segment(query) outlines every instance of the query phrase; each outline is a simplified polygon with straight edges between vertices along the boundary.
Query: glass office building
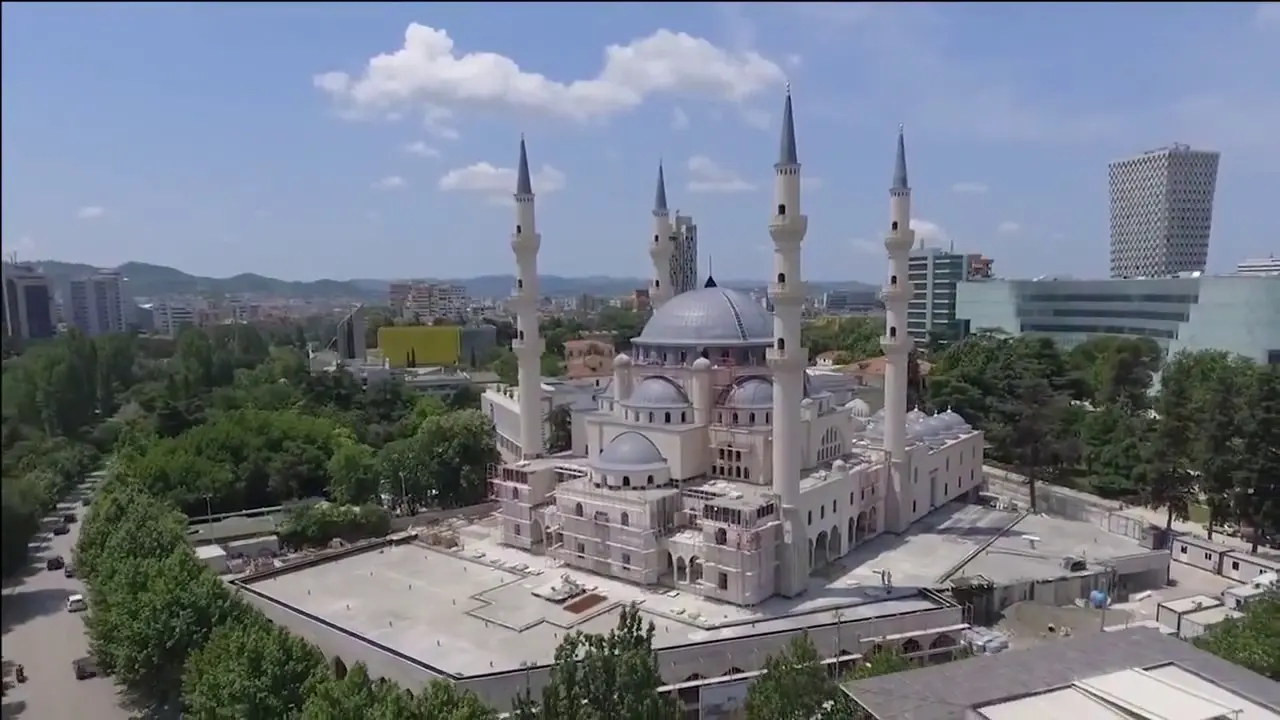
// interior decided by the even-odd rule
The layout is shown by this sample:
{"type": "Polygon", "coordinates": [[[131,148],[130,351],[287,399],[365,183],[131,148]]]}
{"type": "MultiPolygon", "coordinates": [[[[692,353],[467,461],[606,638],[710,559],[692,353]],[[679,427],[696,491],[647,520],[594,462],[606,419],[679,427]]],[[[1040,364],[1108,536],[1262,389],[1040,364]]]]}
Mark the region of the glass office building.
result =
{"type": "Polygon", "coordinates": [[[1280,276],[1241,276],[1237,275],[1096,280],[1052,279],[1030,280],[976,280],[958,284],[956,315],[963,332],[970,333],[992,328],[1012,334],[1044,334],[1069,347],[1098,335],[1149,336],[1171,355],[1181,350],[1219,349],[1239,354],[1263,363],[1280,364],[1280,276]]]}

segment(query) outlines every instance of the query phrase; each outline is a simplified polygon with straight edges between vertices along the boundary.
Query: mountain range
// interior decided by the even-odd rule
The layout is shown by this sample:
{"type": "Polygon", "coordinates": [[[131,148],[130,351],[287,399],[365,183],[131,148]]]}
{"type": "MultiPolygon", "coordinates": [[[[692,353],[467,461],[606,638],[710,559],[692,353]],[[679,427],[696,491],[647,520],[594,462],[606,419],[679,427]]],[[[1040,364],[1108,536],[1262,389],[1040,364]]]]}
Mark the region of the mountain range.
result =
{"type": "MultiPolygon", "coordinates": [[[[127,262],[115,269],[128,280],[130,294],[138,298],[157,298],[192,295],[214,297],[237,295],[311,300],[358,301],[380,304],[387,303],[390,280],[380,279],[288,281],[245,272],[225,279],[190,274],[170,267],[140,262],[127,262]]],[[[557,297],[585,294],[603,297],[619,296],[649,286],[646,278],[597,276],[571,277],[545,275],[539,277],[543,295],[557,297]]],[[[456,284],[466,287],[468,296],[475,298],[499,298],[509,296],[515,284],[514,275],[502,274],[467,278],[427,279],[423,281],[456,284]]],[[[100,269],[92,265],[49,260],[29,263],[43,270],[57,289],[72,280],[89,276],[100,269]]],[[[811,292],[818,293],[835,289],[872,291],[875,287],[864,283],[848,282],[809,283],[811,292]]],[[[719,284],[729,287],[747,289],[764,287],[759,281],[727,281],[719,284]]]]}

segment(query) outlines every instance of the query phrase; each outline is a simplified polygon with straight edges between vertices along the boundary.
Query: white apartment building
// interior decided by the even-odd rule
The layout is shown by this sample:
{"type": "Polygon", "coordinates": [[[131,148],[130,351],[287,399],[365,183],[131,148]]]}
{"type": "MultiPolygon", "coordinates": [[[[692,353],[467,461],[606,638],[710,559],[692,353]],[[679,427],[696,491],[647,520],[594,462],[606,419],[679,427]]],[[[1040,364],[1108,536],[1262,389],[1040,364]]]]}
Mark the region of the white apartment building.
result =
{"type": "Polygon", "coordinates": [[[468,298],[465,286],[439,283],[414,283],[403,300],[403,314],[407,317],[412,316],[424,322],[428,322],[437,317],[458,318],[465,316],[468,306],[468,298]]]}
{"type": "Polygon", "coordinates": [[[1236,270],[1236,274],[1253,276],[1257,275],[1268,276],[1280,275],[1280,259],[1273,256],[1266,258],[1247,259],[1238,264],[1236,270]]]}
{"type": "Polygon", "coordinates": [[[124,279],[119,272],[110,270],[101,270],[89,277],[70,281],[65,313],[68,324],[91,337],[117,332],[124,332],[128,327],[129,316],[127,311],[130,303],[125,292],[124,279]]]}
{"type": "Polygon", "coordinates": [[[184,328],[196,325],[198,318],[198,311],[190,305],[178,303],[156,303],[151,306],[154,319],[156,333],[168,337],[177,337],[184,328]]]}
{"type": "Polygon", "coordinates": [[[1111,277],[1167,277],[1184,272],[1204,271],[1206,267],[1220,154],[1215,151],[1195,150],[1186,145],[1176,144],[1110,163],[1108,168],[1110,197],[1111,277]]]}
{"type": "Polygon", "coordinates": [[[674,219],[673,236],[673,251],[670,263],[670,275],[669,280],[673,295],[688,292],[699,288],[697,225],[691,216],[681,215],[677,212],[674,219]]]}

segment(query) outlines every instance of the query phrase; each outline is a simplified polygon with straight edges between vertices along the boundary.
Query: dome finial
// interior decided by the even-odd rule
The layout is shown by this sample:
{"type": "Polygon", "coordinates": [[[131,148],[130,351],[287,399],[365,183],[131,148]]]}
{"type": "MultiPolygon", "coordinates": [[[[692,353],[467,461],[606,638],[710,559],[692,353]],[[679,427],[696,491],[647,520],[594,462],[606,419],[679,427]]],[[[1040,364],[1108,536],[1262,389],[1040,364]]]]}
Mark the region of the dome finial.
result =
{"type": "Polygon", "coordinates": [[[713,276],[713,258],[709,253],[708,258],[708,276],[703,288],[714,288],[718,286],[713,276]]]}

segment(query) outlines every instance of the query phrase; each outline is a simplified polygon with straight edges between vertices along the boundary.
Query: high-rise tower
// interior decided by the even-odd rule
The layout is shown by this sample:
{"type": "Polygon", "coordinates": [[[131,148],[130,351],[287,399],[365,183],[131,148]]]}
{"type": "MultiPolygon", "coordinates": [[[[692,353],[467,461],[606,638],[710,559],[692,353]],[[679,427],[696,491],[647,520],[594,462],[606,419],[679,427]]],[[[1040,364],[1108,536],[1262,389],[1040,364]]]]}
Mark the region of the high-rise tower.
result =
{"type": "Polygon", "coordinates": [[[664,169],[660,162],[658,172],[654,203],[652,214],[654,222],[652,243],[649,250],[654,268],[649,297],[651,306],[656,310],[672,297],[674,292],[670,280],[670,271],[674,249],[671,223],[666,194],[664,169]]]}
{"type": "Polygon", "coordinates": [[[904,133],[900,125],[890,196],[891,225],[884,242],[889,260],[889,282],[882,291],[886,312],[886,331],[881,340],[882,349],[888,361],[885,367],[884,446],[888,454],[889,480],[891,487],[887,494],[886,529],[892,532],[901,531],[908,522],[899,499],[908,490],[906,442],[906,406],[909,356],[914,343],[907,331],[908,304],[911,293],[908,274],[910,252],[915,242],[914,231],[910,228],[911,208],[911,191],[908,180],[904,133]]]}
{"type": "Polygon", "coordinates": [[[779,158],[775,168],[774,210],[768,228],[774,245],[774,277],[769,286],[769,295],[774,307],[774,347],[768,351],[767,360],[773,372],[773,399],[772,486],[783,508],[784,540],[779,576],[779,593],[790,598],[805,591],[809,572],[809,557],[806,527],[799,508],[801,464],[801,409],[808,352],[801,344],[802,311],[806,292],[801,275],[801,245],[807,231],[807,217],[801,211],[801,166],[798,159],[791,95],[788,85],[784,107],[779,158]]]}
{"type": "Polygon", "coordinates": [[[512,302],[516,309],[517,333],[512,342],[512,348],[518,360],[518,395],[520,418],[520,444],[522,458],[539,457],[544,452],[540,364],[544,346],[539,329],[539,285],[537,267],[537,257],[542,239],[536,228],[535,199],[532,187],[525,141],[521,136],[517,184],[515,193],[516,223],[511,243],[517,264],[517,280],[512,302]]]}
{"type": "Polygon", "coordinates": [[[1217,176],[1220,156],[1218,152],[1193,149],[1186,145],[1176,144],[1110,163],[1108,168],[1110,199],[1110,264],[1112,277],[1165,277],[1178,273],[1205,270],[1208,255],[1217,176]]]}

